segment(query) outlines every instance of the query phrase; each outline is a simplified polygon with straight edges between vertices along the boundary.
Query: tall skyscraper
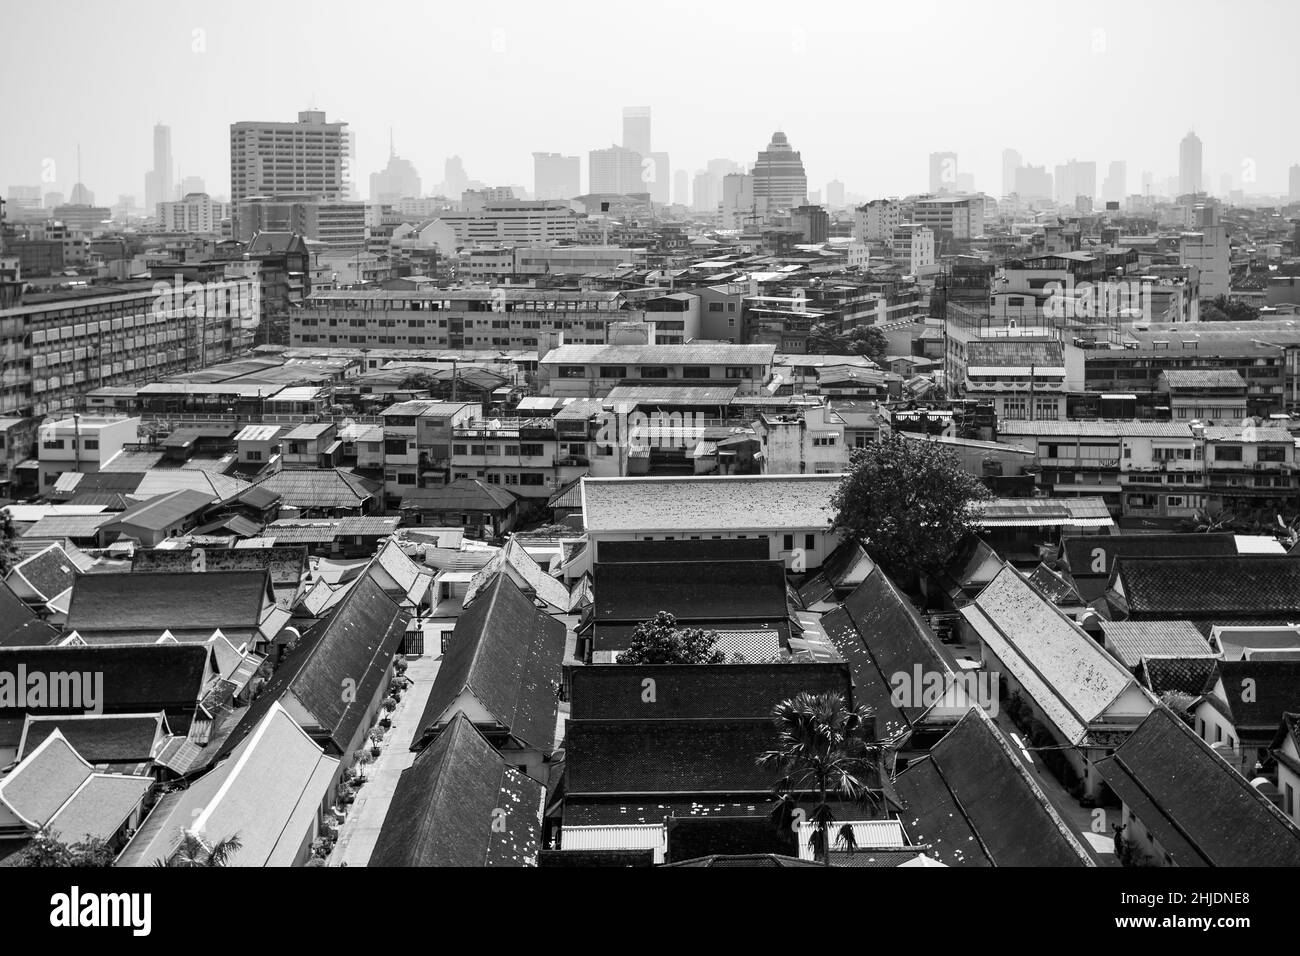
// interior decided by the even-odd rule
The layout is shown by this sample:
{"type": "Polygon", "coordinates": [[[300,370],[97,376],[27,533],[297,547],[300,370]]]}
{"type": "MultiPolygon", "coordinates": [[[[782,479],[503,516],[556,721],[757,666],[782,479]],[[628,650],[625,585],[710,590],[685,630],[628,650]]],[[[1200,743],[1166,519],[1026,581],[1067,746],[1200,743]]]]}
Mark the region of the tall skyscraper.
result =
{"type": "Polygon", "coordinates": [[[348,160],[350,144],[345,122],[328,123],[324,111],[308,110],[299,112],[297,122],[268,122],[244,121],[231,124],[231,202],[236,205],[250,196],[307,196],[329,200],[344,200],[349,195],[348,160]]]}
{"type": "Polygon", "coordinates": [[[1023,200],[1051,200],[1053,196],[1053,179],[1052,175],[1045,166],[1036,166],[1024,165],[1016,169],[1013,184],[1013,191],[1023,200]]]}
{"type": "Polygon", "coordinates": [[[1181,141],[1179,153],[1180,158],[1178,187],[1180,195],[1196,193],[1202,191],[1202,143],[1195,133],[1190,131],[1181,141]]]}
{"type": "Polygon", "coordinates": [[[689,175],[686,170],[680,169],[675,171],[673,181],[673,194],[672,198],[673,204],[685,206],[689,205],[690,200],[689,193],[690,182],[689,175]]]}
{"type": "Polygon", "coordinates": [[[792,149],[784,132],[776,131],[766,149],[759,152],[752,172],[754,197],[766,200],[768,207],[788,209],[806,204],[808,200],[807,179],[800,153],[792,149]]]}
{"type": "Polygon", "coordinates": [[[1127,195],[1127,169],[1125,161],[1116,160],[1110,162],[1107,174],[1103,182],[1102,191],[1102,198],[1104,202],[1123,202],[1127,195]]]}
{"type": "Polygon", "coordinates": [[[1008,148],[1002,151],[1002,197],[1009,196],[1016,191],[1015,183],[1016,171],[1024,165],[1023,157],[1020,152],[1014,149],[1008,148]]]}
{"type": "Polygon", "coordinates": [[[422,194],[422,181],[411,161],[397,157],[390,131],[390,156],[386,168],[370,175],[369,199],[371,203],[392,204],[403,198],[420,198],[422,194]]]}
{"type": "Polygon", "coordinates": [[[639,153],[643,157],[648,157],[652,152],[651,121],[651,108],[647,106],[641,107],[625,107],[623,111],[623,148],[639,153]]]}
{"type": "Polygon", "coordinates": [[[958,175],[957,153],[953,152],[935,152],[930,154],[929,161],[929,192],[933,193],[948,192],[953,192],[957,189],[958,175]]]}
{"type": "Polygon", "coordinates": [[[649,192],[653,202],[667,205],[671,200],[671,171],[669,153],[660,151],[642,155],[641,170],[640,175],[644,188],[638,191],[649,192]]]}
{"type": "Polygon", "coordinates": [[[169,202],[177,199],[173,182],[173,162],[171,148],[171,134],[169,126],[160,123],[155,125],[153,132],[153,169],[146,174],[145,190],[146,202],[145,216],[152,217],[157,216],[157,203],[162,202],[169,202]]]}
{"type": "Polygon", "coordinates": [[[1057,166],[1055,172],[1055,200],[1058,205],[1077,208],[1076,204],[1078,197],[1085,197],[1091,201],[1097,198],[1097,184],[1096,163],[1092,161],[1079,161],[1072,159],[1065,164],[1057,166]]]}
{"type": "Polygon", "coordinates": [[[444,178],[441,192],[452,199],[459,199],[464,191],[468,188],[469,180],[462,159],[457,154],[447,158],[444,165],[444,178]]]}
{"type": "Polygon", "coordinates": [[[838,180],[833,180],[825,186],[825,195],[826,205],[828,209],[833,211],[845,208],[846,204],[845,199],[845,186],[843,182],[838,180]]]}
{"type": "Polygon", "coordinates": [[[1288,202],[1300,202],[1300,164],[1293,164],[1289,170],[1288,202]]]}
{"type": "Polygon", "coordinates": [[[642,180],[642,153],[612,144],[608,149],[593,150],[589,152],[588,192],[592,194],[615,194],[622,195],[651,192],[649,185],[642,180]]]}
{"type": "Polygon", "coordinates": [[[581,161],[579,156],[565,156],[558,153],[534,152],[534,199],[541,200],[571,199],[581,194],[581,161]]]}

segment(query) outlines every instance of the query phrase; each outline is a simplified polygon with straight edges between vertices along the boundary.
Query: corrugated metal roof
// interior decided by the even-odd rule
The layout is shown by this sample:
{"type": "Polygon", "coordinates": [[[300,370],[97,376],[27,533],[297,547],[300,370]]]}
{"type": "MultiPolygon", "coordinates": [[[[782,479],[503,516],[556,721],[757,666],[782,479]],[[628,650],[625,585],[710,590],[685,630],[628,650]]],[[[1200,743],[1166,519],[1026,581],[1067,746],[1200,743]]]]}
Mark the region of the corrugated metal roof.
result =
{"type": "Polygon", "coordinates": [[[561,842],[563,850],[619,850],[650,849],[654,850],[654,863],[663,863],[666,855],[667,837],[666,827],[661,824],[625,824],[612,825],[564,826],[561,832],[561,842]]]}

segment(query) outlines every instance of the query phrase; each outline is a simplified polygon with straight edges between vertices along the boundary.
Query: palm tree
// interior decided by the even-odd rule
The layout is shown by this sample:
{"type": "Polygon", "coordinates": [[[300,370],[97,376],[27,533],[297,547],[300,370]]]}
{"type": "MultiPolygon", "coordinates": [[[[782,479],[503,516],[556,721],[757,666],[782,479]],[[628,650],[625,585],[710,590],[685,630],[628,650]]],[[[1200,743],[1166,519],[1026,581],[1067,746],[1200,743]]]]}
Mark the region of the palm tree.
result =
{"type": "Polygon", "coordinates": [[[870,738],[874,725],[874,712],[865,706],[849,709],[842,695],[834,691],[818,694],[803,692],[776,705],[772,715],[778,734],[778,748],[761,754],[757,759],[758,766],[782,774],[773,789],[780,799],[773,815],[778,820],[790,818],[794,794],[816,792],[818,801],[812,817],[816,828],[811,841],[815,853],[827,867],[830,863],[828,835],[834,816],[827,799],[832,796],[874,809],[878,806],[877,796],[867,781],[872,771],[883,775],[884,744],[870,738]]]}
{"type": "Polygon", "coordinates": [[[209,845],[194,831],[183,830],[183,835],[179,844],[169,857],[155,860],[154,867],[226,867],[233,855],[243,847],[238,833],[209,845]]]}

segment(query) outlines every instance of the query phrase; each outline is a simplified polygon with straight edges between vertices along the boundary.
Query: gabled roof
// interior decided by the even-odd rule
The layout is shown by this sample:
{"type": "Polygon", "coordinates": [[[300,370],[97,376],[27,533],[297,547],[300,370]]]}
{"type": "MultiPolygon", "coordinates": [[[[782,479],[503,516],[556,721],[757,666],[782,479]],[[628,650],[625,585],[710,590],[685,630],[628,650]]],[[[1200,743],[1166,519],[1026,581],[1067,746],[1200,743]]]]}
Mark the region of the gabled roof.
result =
{"type": "Polygon", "coordinates": [[[462,511],[483,511],[490,512],[504,510],[514,506],[519,499],[508,491],[476,478],[461,478],[444,485],[412,489],[403,494],[401,510],[462,511]]]}
{"type": "Polygon", "coordinates": [[[801,585],[798,590],[800,600],[806,608],[822,602],[834,602],[838,594],[850,592],[861,584],[873,571],[875,564],[857,540],[849,538],[839,544],[823,562],[820,570],[801,585]]]}
{"type": "MultiPolygon", "coordinates": [[[[21,666],[30,674],[63,672],[102,675],[102,712],[112,714],[166,711],[173,732],[184,734],[187,730],[208,672],[209,649],[201,645],[150,644],[97,646],[71,645],[12,648],[0,648],[0,672],[17,673],[21,666]]],[[[0,709],[0,718],[24,717],[29,714],[83,713],[86,708],[29,706],[0,709]]]]}
{"type": "Polygon", "coordinates": [[[853,676],[857,703],[872,707],[876,714],[876,732],[882,737],[894,737],[906,731],[925,713],[926,707],[898,707],[894,704],[891,681],[893,675],[900,672],[912,675],[918,666],[923,673],[951,675],[954,670],[946,655],[940,651],[927,624],[881,568],[877,567],[846,599],[841,606],[822,617],[822,625],[830,642],[849,665],[853,676]]]}
{"type": "Polygon", "coordinates": [[[55,732],[60,733],[88,763],[93,765],[149,762],[156,754],[156,745],[167,735],[168,727],[165,713],[158,711],[153,713],[94,715],[27,716],[18,751],[20,761],[55,732]]]}
{"type": "Polygon", "coordinates": [[[572,599],[568,587],[542,569],[528,553],[517,537],[512,536],[506,543],[470,581],[464,600],[465,605],[471,603],[482,589],[488,585],[498,571],[505,569],[526,594],[530,594],[544,601],[558,612],[569,612],[572,608],[572,599]]]}
{"type": "Polygon", "coordinates": [[[741,560],[768,560],[770,556],[770,544],[761,538],[719,540],[703,539],[698,540],[684,539],[647,541],[627,540],[612,540],[599,542],[597,561],[602,564],[623,563],[690,562],[711,562],[741,560]]]}
{"type": "Polygon", "coordinates": [[[21,762],[0,784],[0,801],[26,825],[34,829],[45,826],[65,843],[72,844],[91,838],[107,839],[113,836],[145,798],[154,785],[153,777],[97,773],[56,729],[21,762]]]}
{"type": "Polygon", "coordinates": [[[1145,657],[1173,657],[1190,658],[1211,656],[1213,651],[1203,635],[1191,622],[1180,620],[1161,621],[1105,621],[1101,623],[1105,646],[1122,664],[1132,669],[1145,657]]]}
{"type": "Polygon", "coordinates": [[[131,528],[142,528],[150,531],[161,532],[200,513],[212,504],[212,499],[209,494],[191,489],[182,489],[158,495],[133,505],[118,516],[107,528],[115,530],[127,530],[131,528]]]}
{"type": "Polygon", "coordinates": [[[950,866],[1091,866],[1095,864],[991,720],[980,708],[972,708],[926,756],[912,762],[895,780],[896,791],[904,806],[899,817],[913,842],[931,845],[930,855],[950,866]]]}
{"type": "Polygon", "coordinates": [[[357,509],[378,495],[380,485],[340,468],[318,469],[284,469],[259,480],[255,487],[280,497],[285,506],[303,509],[357,509]]]}
{"type": "Polygon", "coordinates": [[[314,833],[317,814],[328,795],[340,762],[323,751],[278,703],[273,703],[257,724],[218,765],[183,789],[163,796],[119,858],[117,866],[151,866],[156,860],[171,857],[186,830],[195,832],[208,844],[238,835],[242,845],[231,858],[229,866],[287,867],[299,862],[308,838],[314,833]]]}
{"type": "Polygon", "coordinates": [[[401,775],[368,865],[373,866],[533,866],[541,846],[541,802],[544,786],[510,766],[463,713],[457,715],[401,775]]]}
{"type": "Polygon", "coordinates": [[[1208,533],[1132,534],[1103,535],[1064,535],[1062,539],[1062,553],[1072,576],[1077,582],[1086,577],[1108,577],[1119,557],[1172,557],[1234,555],[1239,552],[1233,535],[1228,533],[1208,533]]]}
{"type": "Polygon", "coordinates": [[[96,574],[81,576],[74,587],[66,626],[83,634],[134,633],[158,636],[165,630],[185,630],[246,632],[257,629],[266,603],[273,603],[269,570],[213,571],[207,573],[134,571],[128,577],[120,574],[96,574]]]}
{"type": "Polygon", "coordinates": [[[1212,657],[1172,657],[1152,656],[1142,658],[1135,668],[1135,673],[1139,681],[1157,697],[1170,692],[1179,692],[1198,699],[1210,689],[1217,674],[1217,660],[1212,657]]]}
{"type": "Polygon", "coordinates": [[[33,596],[43,601],[48,601],[72,587],[79,573],[77,565],[57,543],[49,546],[25,559],[12,567],[5,580],[17,579],[20,584],[30,590],[33,596]]]}
{"type": "Polygon", "coordinates": [[[251,732],[273,704],[291,696],[298,708],[311,715],[315,722],[306,729],[329,740],[341,753],[350,747],[377,693],[404,635],[411,616],[392,599],[373,578],[363,575],[353,584],[327,617],[313,626],[290,651],[223,745],[221,756],[251,732]]]}
{"type": "Polygon", "coordinates": [[[1123,557],[1116,562],[1110,585],[1112,593],[1118,588],[1129,615],[1197,620],[1220,618],[1219,624],[1238,619],[1278,620],[1283,621],[1300,619],[1300,557],[1273,555],[1240,555],[1186,558],[1176,561],[1158,558],[1123,557]]]}
{"type": "Polygon", "coordinates": [[[959,610],[988,649],[1031,698],[1064,739],[1078,745],[1087,737],[1089,726],[1100,719],[1122,694],[1138,685],[1128,672],[1053,604],[1032,587],[1018,571],[1008,563],[972,603],[959,610]]]}
{"type": "Polygon", "coordinates": [[[701,719],[770,718],[775,705],[800,693],[839,692],[849,707],[855,702],[851,671],[844,663],[754,664],[597,665],[573,667],[570,673],[571,720],[701,719]],[[655,696],[653,703],[642,700],[645,680],[654,680],[655,696]]]}
{"type": "Polygon", "coordinates": [[[51,643],[58,636],[58,631],[40,620],[34,611],[18,598],[5,582],[0,582],[0,646],[14,647],[25,646],[38,646],[51,643]]]}
{"type": "Polygon", "coordinates": [[[1178,866],[1300,866],[1300,832],[1272,803],[1166,707],[1158,706],[1112,755],[1094,764],[1101,776],[1178,866]]]}
{"type": "Polygon", "coordinates": [[[1226,693],[1224,700],[1240,738],[1257,737],[1262,733],[1271,737],[1284,713],[1300,711],[1300,660],[1256,660],[1218,661],[1218,671],[1226,693]],[[1254,689],[1252,694],[1243,694],[1242,689],[1248,687],[1254,689]]]}
{"type": "Polygon", "coordinates": [[[1060,606],[1073,606],[1083,604],[1082,599],[1072,583],[1040,561],[1040,563],[1028,577],[1030,584],[1051,601],[1060,606]]]}
{"type": "Polygon", "coordinates": [[[422,715],[416,746],[440,731],[456,714],[451,709],[463,693],[472,695],[497,724],[491,729],[506,732],[524,746],[549,753],[554,748],[558,706],[556,690],[561,679],[566,626],[535,607],[506,573],[499,573],[459,618],[422,715]]]}

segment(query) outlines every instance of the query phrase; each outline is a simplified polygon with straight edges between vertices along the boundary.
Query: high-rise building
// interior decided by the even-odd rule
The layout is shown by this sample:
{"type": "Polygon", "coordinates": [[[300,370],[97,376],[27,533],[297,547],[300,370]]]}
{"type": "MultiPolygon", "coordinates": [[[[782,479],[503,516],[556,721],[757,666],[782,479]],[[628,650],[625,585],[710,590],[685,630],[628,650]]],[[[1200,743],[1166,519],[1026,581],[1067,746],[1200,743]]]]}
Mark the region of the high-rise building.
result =
{"type": "Polygon", "coordinates": [[[351,145],[346,122],[328,123],[324,111],[309,110],[299,112],[297,122],[240,121],[231,125],[231,201],[237,221],[242,203],[252,197],[282,198],[291,197],[330,202],[345,200],[349,195],[349,156],[351,145]]]}
{"type": "Polygon", "coordinates": [[[644,158],[652,153],[651,122],[651,108],[647,106],[640,107],[625,107],[623,111],[623,135],[622,144],[623,148],[639,153],[644,158]]]}
{"type": "Polygon", "coordinates": [[[1023,200],[1041,200],[1046,201],[1053,199],[1053,179],[1052,175],[1045,166],[1030,166],[1026,165],[1018,168],[1015,173],[1013,191],[1023,200]]]}
{"type": "Polygon", "coordinates": [[[613,194],[624,195],[650,192],[649,185],[642,181],[642,153],[612,144],[608,149],[593,150],[589,152],[588,193],[593,194],[613,194]]]}
{"type": "Polygon", "coordinates": [[[713,159],[708,162],[705,169],[696,174],[693,184],[692,208],[697,211],[713,213],[717,211],[722,199],[722,180],[727,175],[741,172],[740,165],[729,159],[713,159]]]}
{"type": "Polygon", "coordinates": [[[828,209],[833,211],[845,208],[845,187],[844,183],[838,180],[833,180],[825,186],[825,195],[826,205],[828,209]]]}
{"type": "Polygon", "coordinates": [[[423,190],[421,179],[413,164],[409,160],[398,157],[390,139],[390,155],[387,165],[383,170],[371,174],[370,179],[369,199],[371,203],[391,204],[402,198],[419,198],[423,190]]]}
{"type": "Polygon", "coordinates": [[[41,186],[12,186],[8,188],[6,201],[11,205],[12,210],[38,210],[42,209],[41,194],[41,186]]]}
{"type": "Polygon", "coordinates": [[[1102,188],[1102,197],[1104,202],[1123,202],[1127,195],[1127,169],[1125,161],[1117,160],[1110,162],[1102,188]]]}
{"type": "Polygon", "coordinates": [[[214,202],[206,193],[188,193],[182,200],[171,202],[159,202],[156,213],[161,226],[164,231],[200,234],[220,234],[222,221],[231,217],[231,207],[229,203],[214,202]]]}
{"type": "Polygon", "coordinates": [[[1096,163],[1092,161],[1079,161],[1072,159],[1066,163],[1055,168],[1055,200],[1058,205],[1075,208],[1079,196],[1095,199],[1097,195],[1097,184],[1096,163]]]}
{"type": "Polygon", "coordinates": [[[470,181],[461,158],[457,154],[447,158],[444,165],[444,178],[441,191],[443,195],[452,198],[459,197],[468,188],[470,181]]]}
{"type": "Polygon", "coordinates": [[[877,199],[860,206],[855,210],[853,238],[861,242],[889,242],[892,235],[893,229],[902,222],[902,210],[899,203],[886,199],[877,199]]]}
{"type": "Polygon", "coordinates": [[[82,183],[78,181],[73,187],[70,198],[70,205],[79,206],[94,206],[94,192],[82,183]]]}
{"type": "Polygon", "coordinates": [[[1016,185],[1016,173],[1024,164],[1023,158],[1020,152],[1014,149],[1008,148],[1002,151],[1002,196],[1005,197],[1017,192],[1016,185]]]}
{"type": "Polygon", "coordinates": [[[1289,170],[1289,181],[1288,198],[1289,202],[1300,202],[1300,164],[1293,164],[1289,170]]]}
{"type": "Polygon", "coordinates": [[[802,243],[815,244],[826,242],[829,237],[829,216],[826,209],[818,205],[801,205],[790,210],[791,227],[800,234],[802,243]]]}
{"type": "Polygon", "coordinates": [[[649,192],[653,202],[667,205],[671,200],[671,167],[668,153],[660,151],[642,155],[640,179],[644,185],[641,191],[649,192]]]}
{"type": "Polygon", "coordinates": [[[690,185],[689,176],[686,170],[680,169],[674,172],[673,189],[673,203],[676,205],[688,206],[690,202],[689,189],[690,185]]]}
{"type": "Polygon", "coordinates": [[[1178,189],[1179,195],[1193,194],[1202,191],[1202,141],[1191,131],[1180,142],[1179,159],[1179,172],[1178,189]]]}
{"type": "Polygon", "coordinates": [[[957,154],[953,152],[934,152],[929,155],[929,193],[952,192],[956,190],[958,179],[958,167],[957,154]]]}
{"type": "Polygon", "coordinates": [[[146,202],[146,215],[150,217],[157,216],[157,203],[177,200],[174,187],[171,145],[171,132],[169,126],[159,123],[154,126],[153,137],[153,169],[146,174],[145,190],[146,202]]]}
{"type": "Polygon", "coordinates": [[[721,225],[723,229],[744,230],[749,226],[755,225],[765,216],[769,200],[757,198],[755,190],[755,177],[750,175],[734,173],[723,176],[721,195],[721,225]]]}
{"type": "Polygon", "coordinates": [[[759,152],[752,173],[754,198],[766,200],[768,207],[788,209],[806,204],[808,200],[807,178],[800,154],[791,147],[784,132],[776,131],[766,149],[759,152]]]}
{"type": "Polygon", "coordinates": [[[570,199],[581,194],[581,161],[579,156],[565,156],[558,153],[534,152],[534,199],[543,200],[570,199]]]}
{"type": "Polygon", "coordinates": [[[202,177],[196,176],[186,176],[182,178],[178,191],[180,198],[196,193],[206,193],[206,188],[205,181],[202,177]]]}

